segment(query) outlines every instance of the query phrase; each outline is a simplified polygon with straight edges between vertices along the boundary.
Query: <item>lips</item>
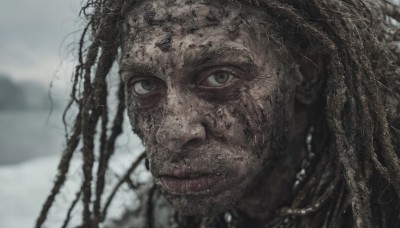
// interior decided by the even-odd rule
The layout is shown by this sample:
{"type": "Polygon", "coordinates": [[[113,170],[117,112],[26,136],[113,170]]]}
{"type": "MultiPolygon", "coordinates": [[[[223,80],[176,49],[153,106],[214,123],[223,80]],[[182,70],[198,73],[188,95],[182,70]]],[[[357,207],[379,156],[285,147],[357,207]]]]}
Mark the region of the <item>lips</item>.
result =
{"type": "Polygon", "coordinates": [[[172,194],[196,194],[207,193],[214,186],[217,181],[218,176],[214,174],[208,170],[203,168],[185,165],[178,166],[172,167],[168,171],[157,176],[160,181],[162,188],[166,191],[172,194]]]}

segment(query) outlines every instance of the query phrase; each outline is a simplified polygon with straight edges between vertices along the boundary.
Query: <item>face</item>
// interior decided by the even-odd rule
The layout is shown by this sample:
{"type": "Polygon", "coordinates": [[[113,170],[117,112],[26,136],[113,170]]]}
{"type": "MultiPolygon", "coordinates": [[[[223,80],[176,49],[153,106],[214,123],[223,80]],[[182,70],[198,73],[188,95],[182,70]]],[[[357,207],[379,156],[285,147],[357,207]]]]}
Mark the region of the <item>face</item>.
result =
{"type": "Polygon", "coordinates": [[[134,132],[138,134],[145,145],[151,172],[156,183],[169,201],[177,210],[187,214],[211,214],[223,211],[246,195],[268,172],[271,157],[282,152],[288,143],[287,133],[290,128],[293,111],[294,90],[289,71],[274,52],[272,45],[268,41],[268,30],[263,22],[265,34],[255,32],[260,28],[258,13],[237,5],[221,5],[214,0],[211,6],[208,2],[179,0],[159,1],[145,1],[128,15],[126,23],[121,63],[121,77],[125,81],[128,95],[128,112],[134,132]]]}

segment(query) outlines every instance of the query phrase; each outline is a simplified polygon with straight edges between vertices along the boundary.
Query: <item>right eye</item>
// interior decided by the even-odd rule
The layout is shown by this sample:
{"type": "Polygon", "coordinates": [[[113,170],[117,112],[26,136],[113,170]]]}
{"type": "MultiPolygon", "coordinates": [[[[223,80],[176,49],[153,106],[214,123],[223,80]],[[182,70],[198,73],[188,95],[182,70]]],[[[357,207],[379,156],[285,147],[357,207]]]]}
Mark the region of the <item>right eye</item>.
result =
{"type": "Polygon", "coordinates": [[[207,77],[205,81],[203,86],[211,88],[215,88],[217,89],[225,86],[235,78],[233,75],[228,72],[216,72],[207,77]]]}
{"type": "Polygon", "coordinates": [[[142,81],[138,81],[134,82],[133,87],[135,93],[139,95],[145,95],[150,93],[158,89],[158,86],[155,80],[140,80],[142,81]]]}

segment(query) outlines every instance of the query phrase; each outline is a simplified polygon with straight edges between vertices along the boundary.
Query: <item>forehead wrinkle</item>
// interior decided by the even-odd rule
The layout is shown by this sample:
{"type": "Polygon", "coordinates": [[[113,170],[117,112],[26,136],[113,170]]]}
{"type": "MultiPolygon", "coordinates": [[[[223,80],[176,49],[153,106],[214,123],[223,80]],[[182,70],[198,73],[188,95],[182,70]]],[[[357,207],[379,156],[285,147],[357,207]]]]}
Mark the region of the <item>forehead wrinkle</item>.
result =
{"type": "MultiPolygon", "coordinates": [[[[131,50],[145,53],[146,58],[132,58],[121,62],[121,76],[126,75],[126,73],[130,73],[130,75],[147,76],[155,76],[165,80],[168,78],[168,74],[171,73],[178,75],[184,74],[194,68],[199,68],[201,67],[216,65],[224,61],[228,61],[224,64],[247,63],[254,65],[256,60],[254,56],[255,52],[244,46],[238,41],[227,41],[222,37],[218,36],[207,39],[201,42],[197,42],[187,38],[193,36],[188,34],[178,41],[187,40],[181,49],[180,44],[176,39],[173,43],[173,51],[167,52],[163,52],[157,49],[154,44],[154,41],[147,41],[145,45],[136,45],[131,50]],[[207,43],[212,40],[215,43],[223,43],[223,46],[208,46],[207,43]],[[160,69],[161,66],[169,68],[167,75],[164,75],[160,69]],[[189,46],[194,43],[201,43],[193,48],[189,48],[189,46]]],[[[244,39],[248,39],[248,37],[243,37],[244,39]]]]}
{"type": "MultiPolygon", "coordinates": [[[[143,61],[142,67],[131,67],[134,68],[143,69],[143,64],[147,69],[151,68],[160,74],[160,66],[173,65],[173,71],[180,69],[182,72],[173,72],[179,74],[183,73],[184,67],[195,66],[201,64],[207,64],[208,61],[216,60],[220,58],[228,58],[237,55],[244,56],[254,62],[258,60],[252,55],[261,51],[254,47],[252,43],[259,43],[258,37],[249,37],[249,34],[243,31],[243,27],[239,27],[241,36],[238,41],[229,40],[226,36],[226,27],[232,18],[226,18],[219,29],[212,27],[205,27],[202,33],[206,33],[211,28],[210,37],[204,39],[194,34],[183,34],[178,31],[187,29],[188,24],[181,24],[174,22],[173,32],[175,33],[172,43],[172,51],[162,53],[155,45],[165,36],[166,31],[162,31],[162,25],[152,25],[144,24],[138,27],[136,31],[132,30],[129,36],[134,37],[138,34],[143,34],[143,39],[138,39],[136,43],[133,38],[130,42],[134,45],[126,51],[133,53],[136,49],[142,57],[133,59],[137,62],[143,61]],[[217,46],[208,47],[207,42],[211,40],[213,44],[223,44],[223,47],[217,46]],[[245,46],[240,42],[247,41],[245,46]],[[148,57],[152,57],[153,59],[150,62],[148,57]],[[195,44],[194,49],[189,46],[195,44]],[[180,46],[181,41],[183,41],[183,46],[180,46]],[[156,58],[158,61],[156,65],[155,60],[156,58]],[[144,58],[143,54],[148,56],[144,58]],[[147,36],[151,39],[146,39],[147,36]]],[[[144,12],[138,12],[138,16],[142,17],[144,12]]],[[[187,5],[194,6],[198,1],[196,3],[187,5]]],[[[151,4],[158,1],[150,1],[151,4]]],[[[206,7],[213,7],[211,4],[206,7]]],[[[166,10],[171,9],[170,5],[166,10]]],[[[174,1],[175,4],[180,1],[174,1]]],[[[236,15],[237,12],[230,15],[236,15]]],[[[165,77],[161,74],[162,78],[165,77]]],[[[137,10],[142,7],[138,7],[137,10]]]]}

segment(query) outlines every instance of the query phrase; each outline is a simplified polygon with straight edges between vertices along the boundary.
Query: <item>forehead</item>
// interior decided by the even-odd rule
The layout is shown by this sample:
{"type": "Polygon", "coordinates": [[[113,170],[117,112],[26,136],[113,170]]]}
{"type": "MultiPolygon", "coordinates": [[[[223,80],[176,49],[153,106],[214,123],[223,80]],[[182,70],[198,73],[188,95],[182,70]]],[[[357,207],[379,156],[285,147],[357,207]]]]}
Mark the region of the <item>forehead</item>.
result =
{"type": "MultiPolygon", "coordinates": [[[[198,33],[198,31],[208,27],[217,27],[224,28],[227,22],[231,22],[232,19],[236,19],[236,23],[239,23],[243,13],[238,4],[235,8],[232,4],[224,5],[220,4],[219,1],[214,1],[212,5],[210,1],[203,1],[171,0],[167,1],[163,0],[154,0],[150,1],[144,1],[135,7],[128,15],[127,19],[129,32],[140,32],[152,30],[156,28],[160,31],[169,32],[174,32],[181,35],[198,33]]],[[[145,37],[134,37],[138,39],[145,37]]]]}
{"type": "Polygon", "coordinates": [[[136,6],[129,15],[130,23],[135,24],[137,21],[139,26],[142,24],[157,25],[164,27],[174,24],[189,27],[193,31],[203,26],[215,26],[220,25],[223,19],[237,12],[240,7],[233,7],[233,4],[223,5],[218,1],[209,1],[195,0],[191,1],[183,0],[152,0],[148,1],[144,1],[136,6]]]}
{"type": "MultiPolygon", "coordinates": [[[[167,1],[163,0],[156,0],[154,1],[144,1],[135,7],[127,16],[124,42],[122,64],[126,61],[131,61],[139,62],[147,58],[157,56],[163,56],[169,60],[174,59],[184,60],[192,55],[197,55],[207,49],[232,49],[249,51],[252,45],[256,45],[254,41],[261,36],[258,34],[250,34],[251,27],[256,25],[249,25],[252,18],[257,22],[256,17],[253,12],[235,3],[231,3],[222,5],[219,1],[205,1],[171,0],[167,1]]],[[[260,50],[258,46],[255,50],[260,50]]]]}

